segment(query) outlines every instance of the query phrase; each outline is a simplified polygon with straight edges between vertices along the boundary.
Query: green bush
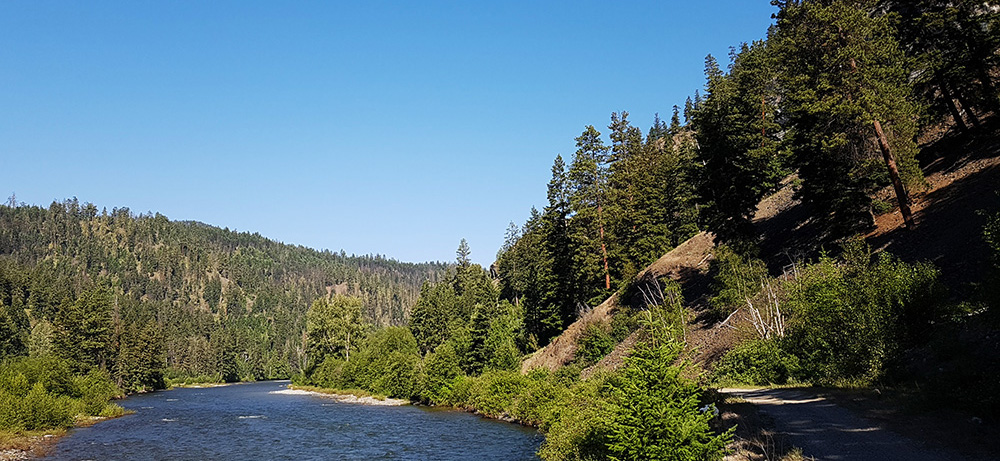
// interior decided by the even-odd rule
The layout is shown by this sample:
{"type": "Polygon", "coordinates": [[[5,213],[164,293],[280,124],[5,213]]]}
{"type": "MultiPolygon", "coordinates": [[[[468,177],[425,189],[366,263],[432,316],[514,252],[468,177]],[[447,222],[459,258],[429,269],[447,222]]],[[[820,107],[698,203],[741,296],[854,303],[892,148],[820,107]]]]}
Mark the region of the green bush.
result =
{"type": "Polygon", "coordinates": [[[442,404],[448,401],[452,388],[455,379],[463,374],[460,364],[460,360],[453,346],[449,341],[436,348],[424,358],[421,376],[420,399],[425,402],[435,404],[442,404]]]}
{"type": "Polygon", "coordinates": [[[337,362],[322,363],[313,374],[328,377],[315,380],[317,384],[324,387],[340,388],[353,387],[392,397],[409,399],[417,397],[419,389],[419,368],[420,358],[416,341],[408,328],[400,327],[390,327],[376,331],[365,339],[359,351],[351,354],[349,360],[344,361],[338,372],[337,362]]]}
{"type": "Polygon", "coordinates": [[[449,386],[451,390],[447,398],[443,403],[457,408],[475,410],[475,400],[482,385],[480,378],[461,375],[453,379],[449,386]]]}
{"type": "Polygon", "coordinates": [[[76,415],[98,415],[108,412],[108,401],[121,393],[110,380],[106,372],[94,370],[83,376],[73,376],[66,361],[51,357],[21,357],[5,361],[0,367],[0,429],[21,430],[45,429],[71,426],[76,415]]]}
{"type": "Polygon", "coordinates": [[[338,388],[343,386],[344,382],[342,377],[343,373],[344,364],[343,360],[333,356],[329,356],[324,359],[322,363],[314,368],[307,381],[308,384],[329,388],[338,388]]]}
{"type": "Polygon", "coordinates": [[[740,345],[731,350],[716,363],[712,375],[712,381],[723,385],[730,384],[762,385],[775,384],[786,384],[798,371],[798,365],[795,357],[784,352],[776,340],[755,340],[740,345]]]}
{"type": "Polygon", "coordinates": [[[610,335],[615,343],[619,343],[626,339],[631,334],[638,329],[639,325],[637,316],[635,311],[627,307],[621,307],[614,315],[611,322],[611,330],[610,335]]]}
{"type": "Polygon", "coordinates": [[[545,439],[538,453],[541,458],[547,460],[608,460],[608,442],[609,420],[606,409],[608,396],[606,383],[609,376],[600,374],[587,380],[575,383],[560,400],[553,403],[545,439]]]}
{"type": "Polygon", "coordinates": [[[511,416],[524,423],[538,427],[541,431],[546,431],[554,419],[554,415],[558,410],[559,403],[567,399],[569,391],[565,383],[561,382],[557,376],[545,369],[541,368],[530,371],[526,377],[525,385],[514,399],[510,412],[511,416]]]}
{"type": "Polygon", "coordinates": [[[73,416],[69,413],[74,402],[67,396],[59,396],[49,393],[42,382],[36,382],[21,402],[19,414],[20,420],[20,428],[27,430],[34,430],[50,428],[67,427],[71,426],[73,422],[73,416]]]}
{"type": "Polygon", "coordinates": [[[488,416],[496,417],[509,416],[515,399],[526,386],[526,378],[517,371],[489,371],[480,376],[480,385],[475,395],[473,403],[478,411],[488,416]]]}
{"type": "Polygon", "coordinates": [[[701,410],[701,390],[696,383],[682,376],[682,368],[672,365],[684,347],[677,342],[664,342],[658,345],[640,344],[626,360],[626,366],[616,379],[609,381],[610,395],[607,408],[608,417],[607,430],[609,458],[619,460],[657,459],[672,460],[719,460],[725,453],[725,445],[731,437],[732,431],[716,435],[708,423],[715,417],[714,412],[701,410]]]}
{"type": "Polygon", "coordinates": [[[99,415],[111,399],[119,395],[119,391],[114,385],[106,372],[95,369],[83,376],[74,376],[73,382],[83,406],[82,413],[89,415],[99,415]]]}
{"type": "Polygon", "coordinates": [[[716,294],[710,301],[713,313],[721,317],[727,316],[736,309],[745,305],[746,299],[759,293],[761,289],[761,282],[768,277],[767,269],[763,261],[745,257],[725,245],[716,248],[710,270],[713,281],[713,288],[716,294]]]}
{"type": "Polygon", "coordinates": [[[418,366],[420,359],[415,353],[408,353],[404,351],[392,351],[381,359],[373,362],[377,366],[371,372],[372,382],[365,388],[379,394],[406,399],[412,399],[418,395],[418,366]]]}
{"type": "Polygon", "coordinates": [[[787,352],[798,357],[803,379],[817,383],[830,384],[846,381],[862,384],[870,383],[882,377],[887,365],[898,357],[899,352],[918,338],[940,314],[936,309],[940,305],[936,269],[928,264],[908,264],[897,260],[885,252],[872,259],[868,246],[858,242],[847,245],[842,264],[827,257],[804,269],[798,281],[790,288],[790,299],[782,309],[789,317],[787,324],[788,333],[783,344],[787,352]]]}
{"type": "Polygon", "coordinates": [[[575,356],[577,363],[584,367],[592,365],[596,363],[613,350],[616,344],[609,331],[608,324],[601,322],[588,324],[577,341],[577,349],[575,356]]]}

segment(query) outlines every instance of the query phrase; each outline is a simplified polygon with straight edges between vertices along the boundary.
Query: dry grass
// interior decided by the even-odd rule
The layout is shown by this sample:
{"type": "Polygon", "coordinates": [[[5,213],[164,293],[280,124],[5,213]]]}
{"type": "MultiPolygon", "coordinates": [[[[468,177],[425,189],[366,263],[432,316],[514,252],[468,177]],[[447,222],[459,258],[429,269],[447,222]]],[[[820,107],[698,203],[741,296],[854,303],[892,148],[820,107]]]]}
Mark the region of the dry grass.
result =
{"type": "Polygon", "coordinates": [[[340,396],[350,395],[359,398],[365,398],[369,397],[378,400],[386,400],[386,396],[377,394],[373,394],[367,391],[360,389],[335,389],[312,386],[300,385],[288,385],[290,389],[300,390],[324,394],[340,396]]]}
{"type": "Polygon", "coordinates": [[[614,295],[603,303],[595,308],[585,313],[577,321],[572,324],[560,335],[552,340],[548,345],[529,356],[522,364],[521,371],[525,373],[536,368],[544,368],[551,371],[555,371],[572,362],[575,358],[577,347],[577,342],[588,326],[595,323],[606,322],[610,323],[614,311],[617,307],[618,299],[617,295],[614,295]]]}
{"type": "Polygon", "coordinates": [[[51,429],[49,430],[27,431],[0,431],[0,461],[40,458],[55,444],[58,439],[67,433],[67,429],[51,429]]]}

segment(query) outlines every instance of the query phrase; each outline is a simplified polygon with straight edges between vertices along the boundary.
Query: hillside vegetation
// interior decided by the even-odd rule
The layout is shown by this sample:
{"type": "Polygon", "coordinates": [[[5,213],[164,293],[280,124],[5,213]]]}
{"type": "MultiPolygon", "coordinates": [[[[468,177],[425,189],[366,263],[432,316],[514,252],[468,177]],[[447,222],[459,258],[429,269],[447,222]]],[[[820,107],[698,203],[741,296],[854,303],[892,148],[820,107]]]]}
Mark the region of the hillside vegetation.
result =
{"type": "Polygon", "coordinates": [[[352,256],[279,243],[254,234],[239,233],[194,222],[174,222],[159,214],[133,215],[127,208],[101,212],[95,205],[72,199],[43,208],[15,203],[0,207],[0,305],[2,312],[0,343],[4,356],[53,354],[108,371],[123,391],[161,387],[163,376],[229,381],[287,377],[301,369],[307,357],[302,337],[306,327],[305,311],[314,300],[335,293],[355,296],[364,301],[363,318],[367,324],[383,326],[404,324],[424,282],[437,280],[445,272],[446,264],[405,264],[380,256],[352,256]]]}
{"type": "Polygon", "coordinates": [[[546,459],[721,459],[730,432],[712,422],[712,395],[699,388],[717,383],[896,387],[914,378],[963,403],[991,421],[996,417],[996,373],[954,360],[954,354],[986,341],[997,326],[996,298],[987,281],[998,268],[985,262],[989,253],[1000,259],[991,220],[998,211],[995,184],[981,201],[964,203],[949,219],[961,221],[962,232],[951,237],[935,211],[955,204],[932,199],[942,192],[934,176],[938,159],[997,155],[968,152],[997,133],[994,120],[1000,101],[993,79],[1000,60],[1000,6],[993,2],[808,0],[774,2],[780,9],[766,40],[735,47],[725,68],[713,57],[706,58],[706,87],[664,121],[657,118],[647,131],[632,125],[627,112],[612,113],[606,136],[593,126],[584,127],[572,158],[555,157],[545,208],[533,210],[525,225],[513,224],[490,272],[467,262],[467,247],[459,247],[457,272],[422,292],[408,329],[385,329],[349,347],[364,352],[347,358],[347,335],[299,378],[300,382],[332,387],[361,388],[435,404],[446,404],[535,425],[547,434],[540,454],[546,459]],[[923,243],[905,235],[975,244],[977,264],[972,272],[915,249],[923,243]],[[958,379],[919,372],[949,360],[958,379]],[[940,131],[952,131],[939,142],[928,144],[940,131]],[[980,203],[981,215],[968,209],[980,203]]]}
{"type": "Polygon", "coordinates": [[[941,200],[947,191],[932,176],[946,158],[959,168],[971,157],[994,158],[1000,97],[993,80],[1000,63],[1000,4],[994,1],[776,0],[776,22],[764,40],[735,47],[726,66],[706,58],[706,87],[646,130],[633,125],[624,111],[611,114],[606,136],[591,124],[582,130],[571,159],[554,158],[546,205],[521,225],[512,223],[492,268],[471,264],[468,242],[460,242],[454,265],[405,265],[377,258],[355,258],[286,246],[248,235],[118,211],[109,215],[71,201],[45,209],[25,206],[2,207],[5,284],[7,355],[57,355],[80,373],[104,369],[124,387],[145,386],[161,363],[184,373],[248,379],[292,374],[296,384],[355,390],[460,408],[536,426],[547,435],[539,454],[546,459],[722,459],[734,433],[718,421],[711,386],[722,383],[865,387],[922,383],[991,424],[998,418],[995,332],[1000,319],[995,281],[1000,280],[1000,207],[995,181],[979,181],[980,201],[941,200]],[[948,263],[962,257],[963,245],[977,249],[969,267],[948,263]]]}

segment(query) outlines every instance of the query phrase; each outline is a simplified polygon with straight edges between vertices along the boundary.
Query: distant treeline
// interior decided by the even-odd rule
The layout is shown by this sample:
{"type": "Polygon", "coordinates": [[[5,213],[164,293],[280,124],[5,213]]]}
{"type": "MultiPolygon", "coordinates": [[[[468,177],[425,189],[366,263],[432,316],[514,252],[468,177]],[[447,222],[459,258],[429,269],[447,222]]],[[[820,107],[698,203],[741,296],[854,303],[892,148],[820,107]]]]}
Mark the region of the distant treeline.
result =
{"type": "Polygon", "coordinates": [[[171,221],[159,214],[132,214],[126,207],[107,211],[73,199],[44,208],[13,203],[0,207],[0,356],[55,353],[74,362],[107,369],[126,391],[160,386],[157,376],[132,377],[133,368],[180,377],[188,376],[225,381],[285,377],[299,370],[305,362],[305,312],[314,299],[338,292],[363,299],[365,322],[381,326],[404,324],[424,282],[438,280],[448,267],[443,263],[409,264],[377,256],[355,256],[278,243],[256,234],[239,233],[198,223],[171,221]]]}

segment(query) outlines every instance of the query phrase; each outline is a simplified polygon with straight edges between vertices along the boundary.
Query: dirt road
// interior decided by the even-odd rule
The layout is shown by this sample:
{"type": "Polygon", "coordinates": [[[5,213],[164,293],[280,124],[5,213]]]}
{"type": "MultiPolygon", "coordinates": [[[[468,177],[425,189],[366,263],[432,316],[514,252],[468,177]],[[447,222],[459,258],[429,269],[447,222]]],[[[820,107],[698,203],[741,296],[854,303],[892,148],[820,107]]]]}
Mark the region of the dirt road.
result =
{"type": "Polygon", "coordinates": [[[828,400],[798,389],[729,389],[720,389],[721,393],[740,397],[758,406],[761,412],[773,420],[776,431],[783,434],[791,444],[802,449],[805,456],[821,460],[854,461],[940,461],[965,459],[959,455],[928,448],[918,441],[902,437],[858,416],[828,400]]]}

